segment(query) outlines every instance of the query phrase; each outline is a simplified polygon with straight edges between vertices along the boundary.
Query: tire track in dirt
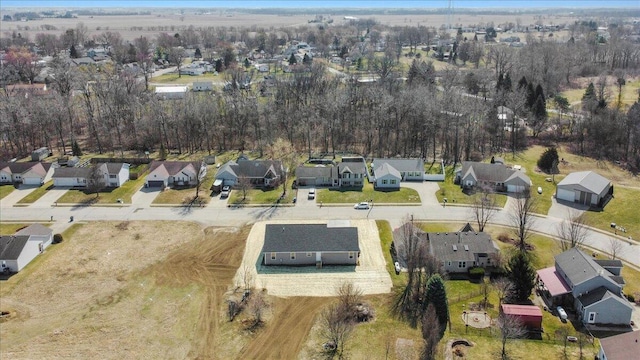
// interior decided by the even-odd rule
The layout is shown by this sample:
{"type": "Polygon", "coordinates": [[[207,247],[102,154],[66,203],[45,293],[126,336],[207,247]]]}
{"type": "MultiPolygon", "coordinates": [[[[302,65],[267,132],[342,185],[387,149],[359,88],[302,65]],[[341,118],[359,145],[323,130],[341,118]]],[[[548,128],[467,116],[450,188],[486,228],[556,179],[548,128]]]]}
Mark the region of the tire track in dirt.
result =
{"type": "Polygon", "coordinates": [[[294,297],[283,299],[279,299],[273,305],[276,309],[270,322],[261,330],[257,336],[243,352],[239,358],[246,359],[276,359],[280,360],[297,359],[303,344],[307,337],[317,315],[323,306],[331,302],[333,298],[319,297],[294,297]]]}

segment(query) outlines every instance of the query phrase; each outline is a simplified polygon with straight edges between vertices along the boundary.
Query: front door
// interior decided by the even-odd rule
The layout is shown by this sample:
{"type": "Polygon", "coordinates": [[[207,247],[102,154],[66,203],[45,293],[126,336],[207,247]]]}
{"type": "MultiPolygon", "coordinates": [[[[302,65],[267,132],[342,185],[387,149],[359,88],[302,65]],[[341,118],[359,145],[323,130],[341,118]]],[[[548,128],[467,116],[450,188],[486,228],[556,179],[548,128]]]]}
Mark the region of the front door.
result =
{"type": "Polygon", "coordinates": [[[596,312],[590,312],[588,318],[588,323],[592,324],[595,323],[596,317],[596,312]]]}

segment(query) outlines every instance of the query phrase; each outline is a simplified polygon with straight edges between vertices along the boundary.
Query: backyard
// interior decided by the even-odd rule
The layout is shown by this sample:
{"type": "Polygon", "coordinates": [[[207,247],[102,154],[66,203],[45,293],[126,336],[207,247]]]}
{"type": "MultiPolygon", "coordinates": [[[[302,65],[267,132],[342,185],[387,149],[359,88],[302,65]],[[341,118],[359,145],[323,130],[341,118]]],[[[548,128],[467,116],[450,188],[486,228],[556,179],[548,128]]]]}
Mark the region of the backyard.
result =
{"type": "Polygon", "coordinates": [[[420,197],[416,190],[410,188],[402,187],[396,191],[378,191],[374,189],[373,184],[366,182],[362,189],[358,188],[342,189],[321,189],[317,190],[317,202],[324,204],[348,204],[368,201],[372,200],[374,204],[420,204],[420,197]]]}

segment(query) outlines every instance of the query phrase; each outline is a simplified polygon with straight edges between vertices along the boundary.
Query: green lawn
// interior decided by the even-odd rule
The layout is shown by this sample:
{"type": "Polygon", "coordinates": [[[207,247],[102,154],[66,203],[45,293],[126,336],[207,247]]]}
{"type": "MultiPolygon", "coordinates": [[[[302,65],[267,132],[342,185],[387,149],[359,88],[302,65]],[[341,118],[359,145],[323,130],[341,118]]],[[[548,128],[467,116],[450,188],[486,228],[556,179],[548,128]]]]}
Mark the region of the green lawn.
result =
{"type": "MultiPolygon", "coordinates": [[[[627,107],[632,105],[638,98],[638,90],[640,87],[640,80],[630,81],[627,79],[626,85],[622,87],[622,104],[627,107]]],[[[566,97],[569,103],[579,107],[585,92],[588,84],[584,87],[586,88],[567,90],[559,94],[566,97]]],[[[609,103],[610,107],[615,107],[617,105],[618,97],[618,85],[612,85],[607,87],[608,93],[610,94],[609,103]]]]}
{"type": "Polygon", "coordinates": [[[8,185],[4,185],[0,186],[0,199],[4,198],[5,197],[9,194],[15,190],[15,188],[13,184],[6,184],[8,185]]]}
{"type": "Polygon", "coordinates": [[[218,80],[223,81],[225,77],[209,73],[198,76],[184,75],[179,77],[177,73],[170,73],[151,78],[149,82],[177,85],[185,85],[197,81],[218,80]]]}
{"type": "Polygon", "coordinates": [[[5,235],[12,235],[17,231],[21,229],[30,225],[31,224],[25,223],[0,223],[0,234],[5,235]]]}
{"type": "Polygon", "coordinates": [[[381,203],[401,203],[405,204],[412,203],[420,203],[421,201],[418,193],[413,189],[402,187],[397,191],[378,191],[374,190],[373,184],[367,183],[361,189],[321,189],[317,190],[317,201],[326,204],[348,204],[366,201],[373,200],[374,204],[381,203]]]}
{"type": "Polygon", "coordinates": [[[622,187],[614,185],[614,197],[605,207],[602,212],[586,211],[585,216],[589,225],[606,231],[611,232],[610,224],[614,222],[618,225],[623,227],[628,231],[625,233],[618,232],[619,235],[630,236],[634,239],[640,239],[640,213],[637,209],[637,201],[640,197],[640,190],[622,187]]]}
{"type": "Polygon", "coordinates": [[[29,204],[33,203],[43,196],[46,192],[48,190],[53,188],[53,180],[51,180],[46,183],[32,192],[28,195],[18,201],[19,204],[29,204]]]}
{"type": "MultiPolygon", "coordinates": [[[[441,204],[446,197],[449,204],[453,204],[457,203],[462,204],[473,204],[473,196],[465,194],[462,190],[460,186],[454,183],[455,171],[452,166],[447,166],[445,169],[445,182],[438,182],[440,189],[436,193],[436,197],[441,204]]],[[[495,194],[497,206],[502,208],[506,204],[507,196],[502,194],[495,194]]]]}
{"type": "Polygon", "coordinates": [[[393,236],[391,227],[388,221],[384,220],[376,220],[379,236],[381,240],[381,245],[382,249],[386,262],[388,271],[391,277],[394,287],[399,286],[404,282],[405,275],[403,274],[396,275],[395,270],[394,263],[391,256],[390,248],[393,241],[393,236]]]}
{"type": "Polygon", "coordinates": [[[289,179],[286,186],[287,191],[285,197],[281,198],[283,190],[282,189],[282,185],[272,189],[261,189],[257,188],[248,190],[245,199],[242,190],[232,189],[228,203],[235,205],[252,204],[266,205],[279,204],[291,204],[297,192],[291,188],[293,179],[289,179]]]}
{"type": "MultiPolygon", "coordinates": [[[[189,187],[185,188],[171,188],[160,192],[153,202],[153,204],[172,204],[177,205],[190,202],[196,196],[196,187],[189,187]]],[[[200,187],[199,198],[200,203],[207,204],[210,200],[210,189],[215,179],[215,172],[213,166],[207,166],[207,174],[201,183],[200,187]]]]}
{"type": "Polygon", "coordinates": [[[145,180],[145,176],[141,176],[136,180],[130,180],[124,183],[121,187],[104,189],[104,190],[100,192],[97,199],[95,193],[89,193],[84,190],[71,189],[64,194],[58,201],[60,203],[83,204],[95,203],[98,204],[116,204],[118,199],[122,199],[123,203],[131,203],[132,195],[142,187],[145,180]]]}

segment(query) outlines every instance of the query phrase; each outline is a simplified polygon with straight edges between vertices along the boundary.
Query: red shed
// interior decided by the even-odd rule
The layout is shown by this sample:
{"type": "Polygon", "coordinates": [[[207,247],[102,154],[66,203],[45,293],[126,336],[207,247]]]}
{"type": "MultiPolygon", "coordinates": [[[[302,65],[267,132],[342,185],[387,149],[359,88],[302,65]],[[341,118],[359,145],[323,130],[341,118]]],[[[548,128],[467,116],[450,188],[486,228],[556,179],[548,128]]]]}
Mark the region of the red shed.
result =
{"type": "Polygon", "coordinates": [[[504,314],[516,317],[521,321],[523,325],[529,329],[534,330],[538,330],[542,329],[542,312],[539,307],[532,305],[523,305],[505,304],[501,304],[501,310],[504,314]]]}

